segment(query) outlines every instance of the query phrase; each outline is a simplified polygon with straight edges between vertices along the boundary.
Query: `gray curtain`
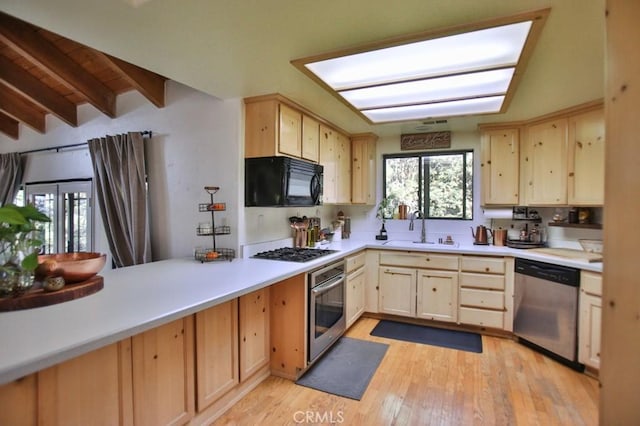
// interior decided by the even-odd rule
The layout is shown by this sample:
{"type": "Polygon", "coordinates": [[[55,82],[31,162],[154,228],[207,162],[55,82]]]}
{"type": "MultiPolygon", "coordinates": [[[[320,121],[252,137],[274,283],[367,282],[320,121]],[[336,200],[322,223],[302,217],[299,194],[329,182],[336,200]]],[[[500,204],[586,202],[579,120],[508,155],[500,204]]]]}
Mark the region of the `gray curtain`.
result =
{"type": "Polygon", "coordinates": [[[144,153],[144,139],[138,131],[130,133],[89,140],[88,145],[92,161],[98,201],[115,267],[131,266],[151,261],[147,199],[146,175],[144,153]]]}
{"type": "Polygon", "coordinates": [[[22,163],[20,154],[16,152],[11,153],[0,154],[0,206],[12,203],[19,189],[21,183],[23,171],[22,163]]]}

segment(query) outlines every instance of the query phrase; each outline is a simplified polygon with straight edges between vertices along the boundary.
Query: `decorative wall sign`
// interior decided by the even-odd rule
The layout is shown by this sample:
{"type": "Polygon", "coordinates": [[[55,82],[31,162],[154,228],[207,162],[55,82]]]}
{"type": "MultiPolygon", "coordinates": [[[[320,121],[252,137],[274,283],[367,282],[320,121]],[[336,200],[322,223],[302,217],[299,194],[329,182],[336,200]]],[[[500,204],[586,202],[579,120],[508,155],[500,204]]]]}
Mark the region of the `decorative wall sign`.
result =
{"type": "Polygon", "coordinates": [[[451,131],[443,131],[441,132],[435,132],[416,134],[401,135],[401,150],[416,150],[433,149],[450,148],[451,144],[451,131]]]}

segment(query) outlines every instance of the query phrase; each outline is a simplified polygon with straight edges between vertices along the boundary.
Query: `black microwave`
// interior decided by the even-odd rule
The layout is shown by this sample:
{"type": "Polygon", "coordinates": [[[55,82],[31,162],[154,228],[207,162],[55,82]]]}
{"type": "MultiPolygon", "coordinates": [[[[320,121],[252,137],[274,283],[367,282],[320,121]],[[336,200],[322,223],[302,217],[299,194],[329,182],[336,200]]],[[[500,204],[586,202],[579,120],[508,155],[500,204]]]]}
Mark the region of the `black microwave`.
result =
{"type": "Polygon", "coordinates": [[[266,207],[275,206],[313,206],[322,204],[323,166],[304,160],[281,156],[275,157],[245,158],[245,206],[249,207],[256,206],[266,207]]]}

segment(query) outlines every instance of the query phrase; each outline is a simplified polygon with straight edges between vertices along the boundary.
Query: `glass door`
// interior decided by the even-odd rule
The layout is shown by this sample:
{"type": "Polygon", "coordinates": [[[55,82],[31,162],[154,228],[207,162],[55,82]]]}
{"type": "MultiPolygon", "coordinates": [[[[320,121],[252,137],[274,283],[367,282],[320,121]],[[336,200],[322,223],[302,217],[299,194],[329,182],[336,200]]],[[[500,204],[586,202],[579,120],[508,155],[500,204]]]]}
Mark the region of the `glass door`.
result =
{"type": "Polygon", "coordinates": [[[45,224],[42,237],[43,243],[42,254],[70,252],[93,251],[92,226],[92,181],[75,181],[67,182],[32,184],[25,184],[25,196],[27,201],[32,203],[41,211],[51,217],[51,222],[45,224]]]}

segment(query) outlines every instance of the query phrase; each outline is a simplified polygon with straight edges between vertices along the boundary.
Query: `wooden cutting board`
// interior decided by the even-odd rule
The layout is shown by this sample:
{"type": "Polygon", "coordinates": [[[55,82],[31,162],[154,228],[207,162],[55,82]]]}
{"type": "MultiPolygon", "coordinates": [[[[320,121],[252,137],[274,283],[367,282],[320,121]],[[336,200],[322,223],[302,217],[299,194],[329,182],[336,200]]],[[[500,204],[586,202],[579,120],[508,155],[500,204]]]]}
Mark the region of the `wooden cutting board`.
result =
{"type": "Polygon", "coordinates": [[[603,258],[601,253],[588,252],[581,250],[570,249],[564,248],[537,248],[530,250],[533,252],[566,258],[575,260],[579,260],[586,261],[591,263],[598,262],[602,262],[603,258]]]}

